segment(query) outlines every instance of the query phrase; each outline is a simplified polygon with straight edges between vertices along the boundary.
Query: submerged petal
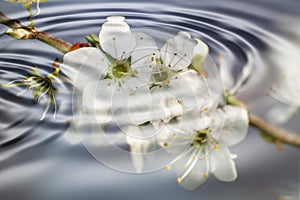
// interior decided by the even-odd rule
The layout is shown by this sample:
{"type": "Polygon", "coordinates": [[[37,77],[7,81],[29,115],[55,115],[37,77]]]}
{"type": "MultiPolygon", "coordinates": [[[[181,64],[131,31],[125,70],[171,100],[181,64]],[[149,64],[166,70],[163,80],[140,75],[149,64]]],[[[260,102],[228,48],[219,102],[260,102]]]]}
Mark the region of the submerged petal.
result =
{"type": "Polygon", "coordinates": [[[136,171],[136,172],[141,173],[143,169],[144,163],[144,154],[148,152],[148,150],[153,142],[150,134],[152,134],[150,130],[154,130],[148,127],[150,126],[130,126],[126,128],[127,135],[126,136],[126,140],[127,142],[130,146],[131,155],[134,167],[135,167],[136,171]],[[133,137],[133,135],[137,136],[139,137],[133,137]]]}
{"type": "Polygon", "coordinates": [[[205,79],[196,72],[192,70],[187,70],[187,71],[180,73],[173,78],[170,82],[168,89],[177,99],[182,105],[184,109],[188,111],[190,110],[197,109],[197,110],[205,108],[210,106],[209,101],[211,100],[210,95],[209,89],[208,89],[206,84],[205,79]]]}
{"type": "Polygon", "coordinates": [[[179,116],[181,115],[183,111],[181,103],[178,100],[175,95],[163,87],[154,87],[151,92],[153,97],[154,104],[153,105],[152,115],[154,118],[154,120],[161,120],[168,121],[174,117],[179,116]]]}
{"type": "Polygon", "coordinates": [[[64,60],[60,67],[63,73],[70,78],[76,87],[80,89],[83,89],[87,83],[97,80],[105,76],[109,63],[106,57],[99,49],[91,47],[86,48],[82,48],[68,53],[64,56],[64,60]]]}
{"type": "Polygon", "coordinates": [[[83,108],[90,112],[94,113],[97,119],[98,123],[105,123],[111,120],[112,110],[112,103],[113,93],[116,89],[116,85],[112,80],[106,79],[105,80],[95,81],[88,84],[85,88],[83,92],[82,103],[83,108]]]}
{"type": "Polygon", "coordinates": [[[196,40],[192,39],[190,35],[188,33],[184,32],[180,32],[173,38],[168,40],[161,50],[161,58],[165,65],[168,66],[174,70],[178,70],[185,69],[190,65],[192,60],[194,49],[197,43],[196,40]]]}
{"type": "Polygon", "coordinates": [[[121,91],[116,91],[113,98],[113,106],[116,111],[114,117],[117,124],[121,125],[128,124],[132,124],[139,125],[152,120],[151,109],[152,111],[153,100],[152,96],[148,87],[148,85],[141,85],[142,83],[137,78],[128,79],[120,89],[121,91]],[[115,105],[120,104],[117,106],[115,105]]]}
{"type": "Polygon", "coordinates": [[[222,181],[234,181],[237,177],[237,172],[234,161],[233,160],[236,156],[230,153],[229,149],[224,145],[218,145],[218,148],[214,149],[211,153],[209,157],[210,157],[211,166],[211,170],[215,177],[222,181]]]}

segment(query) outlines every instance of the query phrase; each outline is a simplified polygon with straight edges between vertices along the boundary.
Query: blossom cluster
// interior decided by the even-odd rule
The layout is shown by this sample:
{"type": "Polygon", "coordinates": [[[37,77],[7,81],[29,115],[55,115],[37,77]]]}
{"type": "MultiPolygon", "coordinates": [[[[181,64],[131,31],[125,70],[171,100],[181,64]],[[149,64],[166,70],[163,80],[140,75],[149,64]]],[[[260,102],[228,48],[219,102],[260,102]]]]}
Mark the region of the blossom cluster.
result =
{"type": "MultiPolygon", "coordinates": [[[[224,91],[223,84],[214,77],[203,68],[209,53],[209,48],[203,41],[191,37],[189,33],[180,31],[175,37],[168,39],[159,50],[154,39],[145,33],[137,32],[132,32],[124,17],[112,16],[102,26],[99,36],[100,43],[98,47],[88,47],[79,49],[66,54],[63,63],[60,67],[63,73],[72,80],[80,95],[78,111],[91,112],[95,118],[97,126],[104,128],[113,124],[119,126],[110,142],[123,141],[129,144],[134,168],[138,172],[143,172],[145,167],[144,163],[145,155],[153,151],[153,147],[174,156],[172,160],[164,166],[168,169],[174,168],[178,174],[178,183],[187,189],[195,189],[203,183],[211,173],[221,181],[232,181],[236,179],[237,173],[234,160],[237,156],[228,151],[230,147],[240,142],[245,138],[248,127],[248,121],[247,112],[241,108],[227,105],[223,97],[224,91]]],[[[75,121],[75,126],[80,126],[80,121],[75,121]]],[[[234,87],[233,83],[225,87],[234,87]]],[[[222,81],[225,78],[220,74],[222,81]]],[[[231,88],[226,88],[229,92],[231,88]]]]}

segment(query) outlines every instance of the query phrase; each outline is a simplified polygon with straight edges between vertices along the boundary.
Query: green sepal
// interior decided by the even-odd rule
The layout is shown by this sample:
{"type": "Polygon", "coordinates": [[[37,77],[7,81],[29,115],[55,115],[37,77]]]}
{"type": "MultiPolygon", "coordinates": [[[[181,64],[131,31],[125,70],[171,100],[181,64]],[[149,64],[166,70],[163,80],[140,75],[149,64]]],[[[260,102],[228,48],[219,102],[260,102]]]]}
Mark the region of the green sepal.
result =
{"type": "Polygon", "coordinates": [[[92,34],[88,36],[85,36],[85,38],[87,41],[88,42],[93,46],[95,47],[99,47],[100,45],[99,41],[99,37],[94,34],[92,34]]]}

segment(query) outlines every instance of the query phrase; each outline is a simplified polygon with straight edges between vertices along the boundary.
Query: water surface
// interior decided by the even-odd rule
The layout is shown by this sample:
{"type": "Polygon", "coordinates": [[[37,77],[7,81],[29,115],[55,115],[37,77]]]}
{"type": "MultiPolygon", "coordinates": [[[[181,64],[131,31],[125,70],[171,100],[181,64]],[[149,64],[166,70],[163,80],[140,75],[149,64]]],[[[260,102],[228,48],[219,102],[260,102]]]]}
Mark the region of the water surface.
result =
{"type": "MultiPolygon", "coordinates": [[[[98,162],[88,153],[82,144],[72,144],[63,136],[69,125],[68,121],[72,119],[72,91],[70,85],[65,83],[59,86],[57,98],[59,106],[57,121],[53,121],[50,111],[44,121],[38,122],[45,106],[34,101],[29,93],[16,97],[21,88],[12,89],[0,88],[0,191],[1,199],[47,200],[54,199],[163,199],[209,199],[213,200],[230,199],[257,199],[272,200],[277,198],[279,192],[289,187],[289,183],[297,182],[299,174],[299,150],[287,146],[285,152],[279,154],[273,145],[262,140],[254,129],[250,131],[246,140],[232,150],[240,156],[236,161],[239,174],[238,181],[230,183],[223,183],[211,178],[205,185],[193,192],[185,191],[177,185],[175,175],[171,172],[162,170],[154,173],[138,175],[122,173],[109,168],[98,162]]],[[[42,13],[34,18],[36,27],[73,43],[80,41],[84,42],[84,36],[93,33],[98,33],[101,25],[109,15],[124,15],[132,28],[147,33],[157,39],[159,44],[164,43],[162,38],[174,35],[179,31],[187,31],[194,37],[199,38],[208,43],[211,50],[211,58],[217,62],[220,55],[226,59],[227,64],[237,77],[244,66],[249,62],[249,54],[255,59],[255,70],[240,97],[249,105],[251,110],[262,115],[275,102],[266,96],[269,86],[282,78],[282,71],[300,67],[300,2],[296,0],[281,1],[277,0],[248,1],[220,0],[204,1],[180,0],[146,2],[133,0],[119,1],[67,1],[49,0],[49,2],[40,4],[42,13]]],[[[62,58],[62,54],[38,41],[17,41],[3,34],[7,27],[0,25],[0,82],[5,83],[26,75],[32,65],[38,65],[41,73],[46,74],[52,71],[51,64],[56,57],[62,58]]],[[[9,17],[26,21],[27,13],[19,4],[11,4],[5,1],[0,1],[0,10],[9,17]]],[[[287,124],[288,129],[299,130],[298,116],[287,124]]]]}

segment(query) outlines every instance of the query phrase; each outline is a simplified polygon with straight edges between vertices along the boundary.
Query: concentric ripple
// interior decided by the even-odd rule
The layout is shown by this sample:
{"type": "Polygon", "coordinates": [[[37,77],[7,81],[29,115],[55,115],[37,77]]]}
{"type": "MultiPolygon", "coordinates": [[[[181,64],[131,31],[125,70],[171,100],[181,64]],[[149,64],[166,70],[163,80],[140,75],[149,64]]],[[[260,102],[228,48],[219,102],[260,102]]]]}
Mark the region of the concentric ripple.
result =
{"type": "MultiPolygon", "coordinates": [[[[225,1],[213,2],[184,1],[184,5],[178,1],[170,1],[166,3],[155,1],[141,3],[136,1],[120,1],[100,2],[95,0],[83,1],[60,1],[56,0],[40,4],[41,12],[38,16],[34,17],[35,24],[38,29],[52,34],[73,43],[80,41],[84,43],[84,36],[94,33],[98,34],[101,25],[107,16],[116,15],[125,16],[134,31],[140,31],[148,34],[154,38],[161,47],[167,38],[174,36],[179,31],[185,31],[207,43],[210,49],[210,57],[215,64],[228,67],[236,79],[240,74],[244,66],[254,61],[254,70],[252,75],[245,86],[245,92],[241,92],[241,97],[254,109],[258,110],[266,105],[265,95],[270,85],[279,78],[285,59],[289,66],[298,64],[292,60],[298,60],[300,39],[297,33],[300,26],[299,21],[298,2],[292,2],[297,5],[287,13],[278,14],[285,2],[262,1],[256,2],[225,1]],[[290,49],[294,52],[290,55],[290,49]],[[296,28],[287,28],[291,26],[296,28]]],[[[70,84],[64,82],[55,86],[60,90],[56,95],[59,108],[56,122],[52,118],[53,107],[51,107],[44,121],[38,122],[46,105],[32,101],[32,96],[30,92],[25,92],[18,98],[17,96],[25,87],[9,88],[0,87],[0,111],[2,118],[0,124],[0,162],[11,157],[24,149],[46,142],[50,142],[52,138],[62,136],[68,126],[68,122],[72,117],[72,90],[70,84]]],[[[0,25],[0,84],[22,78],[29,73],[32,66],[38,66],[38,71],[44,75],[52,72],[52,64],[56,58],[62,59],[63,55],[51,47],[36,41],[17,41],[3,34],[7,27],[0,25]]],[[[19,19],[26,23],[27,12],[22,9],[20,4],[12,4],[5,1],[0,1],[0,8],[8,17],[19,19]]],[[[107,127],[107,132],[115,132],[114,127],[107,127]]]]}

